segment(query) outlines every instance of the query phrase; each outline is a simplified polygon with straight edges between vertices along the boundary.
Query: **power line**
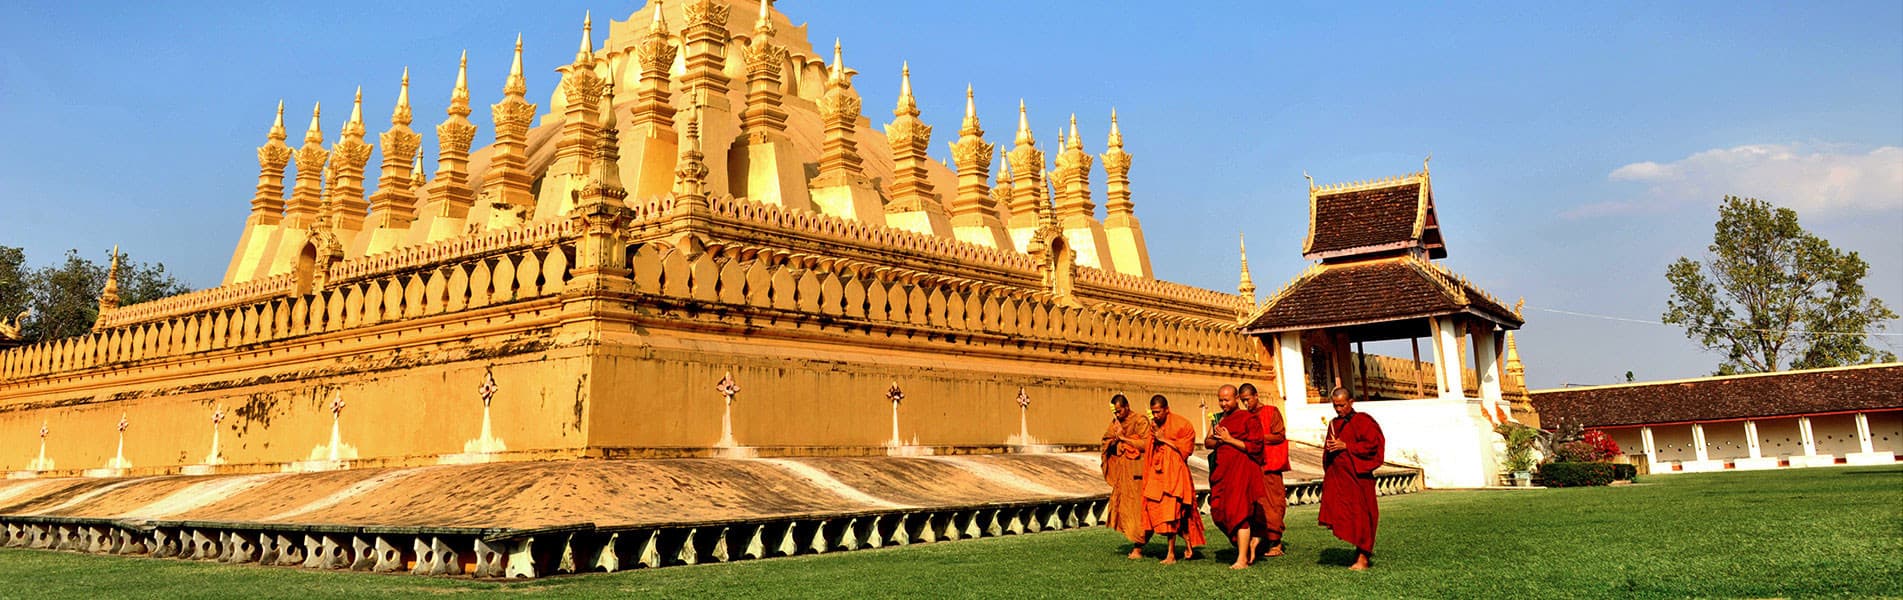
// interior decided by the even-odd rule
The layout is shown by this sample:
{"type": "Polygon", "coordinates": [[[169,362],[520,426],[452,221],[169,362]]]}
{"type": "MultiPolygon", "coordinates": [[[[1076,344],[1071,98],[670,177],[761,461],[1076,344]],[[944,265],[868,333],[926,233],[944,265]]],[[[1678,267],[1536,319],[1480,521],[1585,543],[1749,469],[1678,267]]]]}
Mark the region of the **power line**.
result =
{"type": "MultiPolygon", "coordinates": [[[[1711,329],[1760,333],[1785,333],[1801,335],[1833,335],[1863,337],[1903,337],[1903,333],[1821,331],[1810,331],[1798,329],[1774,329],[1716,326],[1710,326],[1711,329]]],[[[1614,321],[1663,326],[1677,326],[1658,321],[1628,318],[1548,308],[1530,307],[1536,310],[1552,313],[1614,321]]]]}

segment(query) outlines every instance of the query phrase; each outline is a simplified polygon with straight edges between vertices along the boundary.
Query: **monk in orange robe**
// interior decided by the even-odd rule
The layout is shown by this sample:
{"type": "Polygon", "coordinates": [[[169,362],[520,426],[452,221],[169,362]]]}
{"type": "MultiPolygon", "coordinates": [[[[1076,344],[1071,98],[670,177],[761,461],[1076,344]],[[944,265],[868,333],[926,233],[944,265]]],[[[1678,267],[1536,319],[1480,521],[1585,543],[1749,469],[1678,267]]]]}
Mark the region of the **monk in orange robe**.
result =
{"type": "MultiPolygon", "coordinates": [[[[1230,569],[1244,569],[1254,561],[1256,544],[1253,536],[1265,528],[1262,468],[1260,460],[1262,448],[1260,422],[1256,414],[1244,409],[1234,393],[1219,393],[1219,406],[1223,412],[1221,420],[1210,432],[1204,444],[1214,451],[1210,469],[1211,517],[1219,528],[1230,537],[1238,552],[1230,569]]],[[[1227,385],[1222,392],[1232,391],[1227,385]]]]}
{"type": "Polygon", "coordinates": [[[1245,410],[1250,410],[1257,416],[1261,426],[1263,447],[1262,458],[1264,485],[1263,507],[1265,526],[1255,537],[1259,540],[1266,540],[1266,557],[1283,556],[1282,536],[1286,528],[1285,520],[1287,507],[1284,473],[1291,468],[1286,433],[1286,423],[1279,409],[1261,403],[1255,385],[1245,382],[1238,389],[1238,397],[1245,410]]]}
{"type": "Polygon", "coordinates": [[[1376,500],[1376,488],[1373,471],[1384,463],[1385,440],[1379,425],[1368,415],[1353,411],[1353,400],[1346,389],[1337,387],[1330,395],[1337,417],[1329,422],[1324,445],[1324,480],[1318,520],[1322,526],[1330,528],[1335,536],[1356,547],[1356,558],[1350,569],[1365,570],[1370,567],[1379,515],[1376,500]]]}
{"type": "Polygon", "coordinates": [[[1153,425],[1149,419],[1133,412],[1125,395],[1117,394],[1111,398],[1113,418],[1103,438],[1103,468],[1105,479],[1111,489],[1107,510],[1106,525],[1124,535],[1133,545],[1129,555],[1131,560],[1140,559],[1143,546],[1149,537],[1149,532],[1144,525],[1144,502],[1143,475],[1147,465],[1146,459],[1151,445],[1153,425]]]}
{"type": "Polygon", "coordinates": [[[1193,547],[1205,544],[1200,512],[1196,505],[1193,477],[1186,461],[1195,448],[1196,429],[1187,419],[1170,411],[1167,398],[1160,394],[1152,397],[1150,403],[1155,429],[1148,460],[1150,465],[1144,476],[1144,502],[1145,528],[1154,533],[1166,536],[1169,542],[1162,564],[1174,564],[1177,559],[1175,548],[1178,536],[1186,539],[1181,559],[1188,560],[1194,555],[1193,547]]]}

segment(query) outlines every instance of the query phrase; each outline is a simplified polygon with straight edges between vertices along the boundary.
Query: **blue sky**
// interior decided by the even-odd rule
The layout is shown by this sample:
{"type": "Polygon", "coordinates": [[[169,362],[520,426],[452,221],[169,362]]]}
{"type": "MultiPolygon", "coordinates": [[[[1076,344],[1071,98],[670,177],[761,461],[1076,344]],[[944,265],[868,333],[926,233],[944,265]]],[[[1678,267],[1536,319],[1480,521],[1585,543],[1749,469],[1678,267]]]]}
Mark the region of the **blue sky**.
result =
{"type": "MultiPolygon", "coordinates": [[[[1609,382],[1631,369],[1643,380],[1702,375],[1718,363],[1671,327],[1577,317],[1550,309],[1655,321],[1665,304],[1664,266],[1680,255],[1703,255],[1722,194],[1750,195],[1798,209],[1805,225],[1871,262],[1869,289],[1894,307],[1903,306],[1903,3],[1504,3],[1460,5],[1219,2],[883,2],[784,0],[777,5],[822,44],[839,36],[874,123],[888,122],[901,59],[910,61],[924,119],[937,127],[936,155],[956,129],[965,84],[972,83],[993,142],[1008,138],[1017,99],[1026,100],[1038,136],[1048,140],[1074,111],[1089,151],[1101,152],[1110,108],[1116,107],[1134,163],[1132,187],[1159,277],[1229,291],[1236,286],[1235,235],[1248,233],[1254,277],[1265,296],[1304,267],[1298,251],[1306,224],[1305,171],[1325,183],[1409,173],[1429,154],[1452,267],[1508,301],[1525,296],[1530,310],[1520,344],[1534,387],[1609,382]]],[[[402,67],[410,66],[419,130],[441,120],[458,52],[466,48],[483,137],[516,32],[524,33],[531,100],[542,101],[558,79],[552,68],[571,60],[583,11],[619,20],[641,7],[639,2],[283,3],[72,3],[31,1],[10,4],[0,36],[0,244],[26,247],[32,263],[49,263],[70,247],[100,258],[115,242],[142,260],[162,261],[196,288],[217,285],[245,218],[257,171],[253,154],[281,97],[295,138],[313,101],[327,105],[326,136],[333,139],[360,84],[372,132],[382,129],[402,67]]]]}

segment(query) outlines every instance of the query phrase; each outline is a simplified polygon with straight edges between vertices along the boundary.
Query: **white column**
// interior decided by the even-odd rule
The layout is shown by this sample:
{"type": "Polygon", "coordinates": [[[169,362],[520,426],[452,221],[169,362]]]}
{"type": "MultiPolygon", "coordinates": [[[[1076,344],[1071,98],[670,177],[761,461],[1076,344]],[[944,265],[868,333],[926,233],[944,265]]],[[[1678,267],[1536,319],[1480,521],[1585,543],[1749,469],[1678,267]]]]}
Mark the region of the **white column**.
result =
{"type": "Polygon", "coordinates": [[[1747,438],[1749,455],[1750,459],[1757,459],[1761,458],[1760,442],[1756,425],[1754,421],[1747,420],[1744,422],[1745,428],[1745,434],[1747,438]]]}
{"type": "Polygon", "coordinates": [[[1436,319],[1438,330],[1436,337],[1436,353],[1437,375],[1442,383],[1441,398],[1465,398],[1465,393],[1462,373],[1464,365],[1454,318],[1450,317],[1441,317],[1436,319]]]}
{"type": "Polygon", "coordinates": [[[1862,453],[1867,454],[1874,453],[1873,441],[1866,413],[1858,412],[1855,417],[1858,435],[1862,453]]]}
{"type": "Polygon", "coordinates": [[[1657,464],[1657,453],[1655,444],[1653,431],[1651,427],[1642,427],[1641,432],[1642,443],[1648,466],[1657,464]]]}
{"type": "Polygon", "coordinates": [[[1502,400],[1502,391],[1500,369],[1495,343],[1495,337],[1490,329],[1472,334],[1481,398],[1497,402],[1502,400]]]}
{"type": "Polygon", "coordinates": [[[1281,386],[1286,410],[1307,402],[1301,333],[1297,331],[1279,333],[1275,335],[1278,346],[1277,351],[1278,378],[1281,386]]]}
{"type": "Polygon", "coordinates": [[[1695,447],[1696,460],[1702,462],[1709,460],[1708,451],[1706,445],[1706,440],[1702,424],[1692,423],[1693,443],[1695,447]]]}
{"type": "Polygon", "coordinates": [[[1799,417],[1799,426],[1804,455],[1808,457],[1816,455],[1816,446],[1811,421],[1809,417],[1799,417]]]}

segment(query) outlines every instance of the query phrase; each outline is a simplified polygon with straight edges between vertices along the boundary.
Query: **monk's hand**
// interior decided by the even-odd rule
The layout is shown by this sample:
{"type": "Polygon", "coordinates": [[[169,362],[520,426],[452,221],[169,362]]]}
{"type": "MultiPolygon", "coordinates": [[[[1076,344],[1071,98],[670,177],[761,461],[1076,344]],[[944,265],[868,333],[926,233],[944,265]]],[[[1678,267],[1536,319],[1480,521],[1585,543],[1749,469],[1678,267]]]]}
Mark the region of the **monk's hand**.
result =
{"type": "Polygon", "coordinates": [[[1336,438],[1330,438],[1325,441],[1324,449],[1327,451],[1338,451],[1345,450],[1346,448],[1345,444],[1336,438]]]}

